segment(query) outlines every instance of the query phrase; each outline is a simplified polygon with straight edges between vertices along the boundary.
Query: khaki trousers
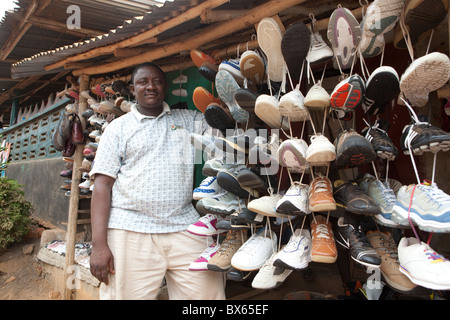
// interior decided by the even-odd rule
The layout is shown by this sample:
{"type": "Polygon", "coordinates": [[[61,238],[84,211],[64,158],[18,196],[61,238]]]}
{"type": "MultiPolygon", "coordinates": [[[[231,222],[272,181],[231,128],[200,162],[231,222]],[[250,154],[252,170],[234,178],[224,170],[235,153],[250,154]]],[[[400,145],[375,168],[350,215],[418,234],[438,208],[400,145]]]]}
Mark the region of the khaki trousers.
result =
{"type": "Polygon", "coordinates": [[[186,231],[174,233],[158,234],[147,234],[115,229],[108,229],[108,243],[114,257],[115,274],[109,274],[109,285],[102,283],[100,287],[100,300],[133,300],[156,299],[164,277],[166,281],[169,299],[178,300],[212,300],[225,299],[225,280],[222,273],[213,271],[188,271],[189,264],[196,259],[212,242],[206,238],[191,234],[186,231]]]}

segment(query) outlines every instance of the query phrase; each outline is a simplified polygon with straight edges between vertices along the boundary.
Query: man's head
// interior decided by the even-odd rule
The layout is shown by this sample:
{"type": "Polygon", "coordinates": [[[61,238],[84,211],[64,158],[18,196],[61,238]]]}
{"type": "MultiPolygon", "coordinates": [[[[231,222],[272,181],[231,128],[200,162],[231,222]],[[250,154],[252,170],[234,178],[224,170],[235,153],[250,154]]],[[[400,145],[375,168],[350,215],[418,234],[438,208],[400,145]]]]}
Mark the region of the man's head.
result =
{"type": "Polygon", "coordinates": [[[135,68],[132,74],[132,79],[131,89],[138,103],[141,113],[152,115],[158,115],[162,110],[162,104],[164,100],[167,87],[164,72],[156,65],[152,63],[144,63],[135,68]]]}

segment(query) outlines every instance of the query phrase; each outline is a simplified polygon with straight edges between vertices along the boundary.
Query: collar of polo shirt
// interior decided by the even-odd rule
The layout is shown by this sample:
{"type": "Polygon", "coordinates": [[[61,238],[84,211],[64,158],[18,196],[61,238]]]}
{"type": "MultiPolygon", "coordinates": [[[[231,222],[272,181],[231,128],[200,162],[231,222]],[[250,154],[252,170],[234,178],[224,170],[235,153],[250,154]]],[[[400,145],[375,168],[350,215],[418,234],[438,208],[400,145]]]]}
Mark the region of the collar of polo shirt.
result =
{"type": "Polygon", "coordinates": [[[152,118],[150,119],[157,118],[158,118],[165,114],[170,114],[171,112],[169,105],[164,101],[163,102],[163,111],[157,116],[150,116],[144,115],[139,112],[137,108],[137,104],[132,104],[131,109],[131,111],[136,118],[140,121],[141,121],[146,118],[152,118]]]}

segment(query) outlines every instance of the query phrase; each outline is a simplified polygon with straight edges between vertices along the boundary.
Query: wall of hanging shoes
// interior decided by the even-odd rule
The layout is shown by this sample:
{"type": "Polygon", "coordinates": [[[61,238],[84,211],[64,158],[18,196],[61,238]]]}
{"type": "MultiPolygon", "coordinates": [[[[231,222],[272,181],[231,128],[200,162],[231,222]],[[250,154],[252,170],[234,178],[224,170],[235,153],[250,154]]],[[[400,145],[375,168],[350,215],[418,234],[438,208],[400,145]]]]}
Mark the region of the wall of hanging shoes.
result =
{"type": "MultiPolygon", "coordinates": [[[[430,51],[418,56],[414,49],[425,33],[444,21],[449,10],[445,1],[435,1],[425,9],[411,1],[395,0],[384,6],[382,1],[376,0],[363,11],[363,19],[359,22],[349,10],[339,5],[332,13],[325,34],[315,30],[315,18],[311,15],[311,24],[297,23],[286,26],[273,17],[261,19],[250,41],[257,40],[257,49],[239,48],[234,58],[225,60],[198,50],[191,50],[190,57],[201,75],[211,83],[211,90],[199,85],[192,93],[192,101],[211,127],[218,130],[218,135],[190,135],[192,145],[207,156],[201,167],[204,179],[193,191],[193,199],[201,216],[187,231],[210,240],[201,256],[190,264],[190,271],[212,270],[225,273],[229,281],[250,281],[253,288],[267,290],[283,286],[293,272],[314,270],[314,264],[332,264],[343,258],[352,260],[361,267],[379,274],[379,280],[370,296],[376,300],[384,287],[403,296],[450,290],[450,265],[445,252],[437,252],[430,246],[432,238],[450,233],[450,196],[436,184],[436,157],[450,149],[450,134],[415,113],[429,102],[430,94],[448,84],[450,76],[450,59],[446,53],[430,51]],[[399,158],[408,160],[414,183],[390,178],[399,158]],[[426,154],[432,154],[433,166],[429,180],[421,179],[417,162],[426,154]],[[399,111],[412,120],[403,128],[390,128],[393,110],[399,111]],[[401,50],[409,59],[390,65],[392,53],[386,50],[401,50]],[[389,138],[389,130],[402,130],[399,141],[389,138]],[[425,24],[425,12],[433,17],[433,23],[425,24]],[[346,249],[347,257],[340,257],[340,248],[346,249]],[[391,44],[384,38],[395,32],[391,44]]],[[[81,168],[80,196],[89,198],[95,183],[88,175],[102,132],[110,122],[128,112],[132,103],[127,80],[93,79],[88,91],[80,92],[87,100],[89,107],[82,115],[86,120],[84,159],[81,168]]],[[[178,86],[168,94],[185,98],[188,77],[181,71],[172,84],[178,86]]],[[[71,177],[71,153],[64,153],[65,169],[60,176],[71,177]]],[[[410,170],[403,162],[401,170],[410,170]]]]}
{"type": "Polygon", "coordinates": [[[400,294],[413,296],[419,292],[442,292],[450,289],[450,263],[447,258],[449,252],[436,252],[430,245],[433,235],[437,237],[450,233],[450,196],[437,185],[435,177],[437,155],[450,150],[450,133],[432,124],[415,113],[429,102],[432,93],[448,84],[450,76],[450,59],[446,53],[429,51],[418,57],[415,49],[419,40],[431,42],[432,30],[446,18],[448,7],[444,1],[434,1],[425,8],[412,1],[374,1],[365,10],[362,21],[358,21],[349,10],[339,5],[330,16],[325,40],[315,28],[313,15],[309,25],[295,23],[285,27],[272,17],[263,18],[256,27],[257,49],[246,49],[234,59],[221,60],[200,50],[191,50],[191,58],[201,74],[212,82],[215,90],[211,91],[199,86],[193,93],[193,101],[198,110],[203,112],[209,125],[223,133],[217,136],[190,136],[193,145],[209,155],[203,167],[204,180],[193,192],[196,208],[203,216],[187,230],[199,236],[213,236],[204,253],[191,264],[191,271],[212,270],[227,273],[229,280],[249,281],[254,289],[271,289],[282,286],[293,272],[310,269],[316,263],[337,263],[339,246],[347,249],[348,257],[362,267],[380,274],[376,290],[367,295],[374,299],[379,299],[383,287],[400,294]],[[393,109],[406,115],[410,122],[401,129],[400,141],[394,141],[388,136],[393,109]],[[411,183],[391,178],[389,169],[403,155],[408,162],[401,166],[415,178],[416,182],[411,183]],[[418,158],[433,154],[432,176],[422,180],[417,165],[418,158]],[[387,49],[401,51],[408,58],[390,66],[387,49]],[[384,36],[395,32],[393,43],[387,43],[384,36]],[[425,24],[425,13],[433,16],[433,23],[425,24]],[[334,80],[333,89],[327,91],[323,86],[334,80]],[[360,123],[364,125],[362,130],[357,128],[360,123]],[[400,66],[409,59],[408,65],[400,66]]]}

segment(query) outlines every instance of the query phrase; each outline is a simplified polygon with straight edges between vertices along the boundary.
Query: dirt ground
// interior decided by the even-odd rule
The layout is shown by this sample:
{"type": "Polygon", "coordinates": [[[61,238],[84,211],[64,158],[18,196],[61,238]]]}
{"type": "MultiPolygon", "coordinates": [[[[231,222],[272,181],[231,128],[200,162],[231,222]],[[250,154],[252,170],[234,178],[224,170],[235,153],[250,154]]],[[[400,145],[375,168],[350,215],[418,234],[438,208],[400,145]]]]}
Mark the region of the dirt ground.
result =
{"type": "Polygon", "coordinates": [[[0,300],[56,300],[60,299],[60,293],[54,291],[47,281],[45,273],[42,270],[41,264],[36,258],[39,249],[40,241],[38,237],[25,238],[19,243],[12,244],[5,252],[0,253],[0,300]],[[34,251],[30,252],[32,247],[34,251]]]}

